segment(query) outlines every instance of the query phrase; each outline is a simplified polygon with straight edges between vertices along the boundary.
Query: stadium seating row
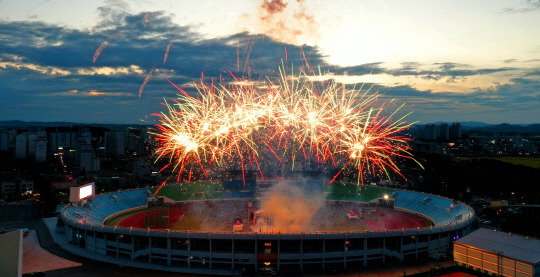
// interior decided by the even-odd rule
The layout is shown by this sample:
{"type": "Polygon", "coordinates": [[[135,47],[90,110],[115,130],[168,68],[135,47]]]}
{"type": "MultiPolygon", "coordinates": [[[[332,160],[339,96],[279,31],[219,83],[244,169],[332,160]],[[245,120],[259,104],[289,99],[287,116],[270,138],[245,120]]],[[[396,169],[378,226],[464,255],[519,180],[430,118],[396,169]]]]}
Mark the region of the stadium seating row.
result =
{"type": "Polygon", "coordinates": [[[96,224],[101,225],[107,217],[114,214],[129,209],[147,205],[147,195],[149,191],[145,189],[140,190],[124,191],[113,193],[95,196],[84,205],[82,206],[71,206],[63,211],[70,217],[74,219],[77,219],[90,224],[96,224]]]}
{"type": "Polygon", "coordinates": [[[391,196],[395,201],[395,206],[417,212],[425,215],[432,219],[437,227],[438,226],[452,224],[456,224],[469,219],[474,213],[460,204],[445,198],[415,192],[403,191],[394,191],[391,196]]]}

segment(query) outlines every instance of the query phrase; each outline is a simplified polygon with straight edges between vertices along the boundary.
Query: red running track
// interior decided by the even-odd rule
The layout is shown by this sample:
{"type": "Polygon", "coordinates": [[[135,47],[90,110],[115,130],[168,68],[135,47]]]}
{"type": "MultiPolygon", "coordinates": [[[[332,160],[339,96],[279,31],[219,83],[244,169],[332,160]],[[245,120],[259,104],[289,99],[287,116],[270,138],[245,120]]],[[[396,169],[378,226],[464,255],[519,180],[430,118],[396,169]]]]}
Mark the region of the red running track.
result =
{"type": "MultiPolygon", "coordinates": [[[[378,217],[370,219],[364,218],[363,220],[366,225],[368,230],[373,231],[378,231],[388,229],[388,230],[395,229],[424,227],[428,226],[428,223],[422,219],[415,216],[400,212],[379,210],[371,212],[378,217]]],[[[160,210],[155,210],[153,211],[148,211],[139,213],[123,219],[118,225],[122,227],[145,228],[145,215],[156,215],[160,210]]],[[[178,207],[174,206],[169,208],[169,222],[167,228],[168,228],[182,217],[186,211],[194,207],[184,206],[178,207]]],[[[166,229],[163,227],[156,227],[152,229],[166,229]]],[[[356,214],[360,214],[359,209],[356,214]]]]}
{"type": "Polygon", "coordinates": [[[372,219],[364,219],[364,221],[368,227],[369,230],[374,231],[382,230],[389,229],[387,230],[395,229],[424,227],[428,226],[427,222],[420,218],[407,214],[398,212],[390,211],[377,211],[376,213],[379,217],[372,219]]]}

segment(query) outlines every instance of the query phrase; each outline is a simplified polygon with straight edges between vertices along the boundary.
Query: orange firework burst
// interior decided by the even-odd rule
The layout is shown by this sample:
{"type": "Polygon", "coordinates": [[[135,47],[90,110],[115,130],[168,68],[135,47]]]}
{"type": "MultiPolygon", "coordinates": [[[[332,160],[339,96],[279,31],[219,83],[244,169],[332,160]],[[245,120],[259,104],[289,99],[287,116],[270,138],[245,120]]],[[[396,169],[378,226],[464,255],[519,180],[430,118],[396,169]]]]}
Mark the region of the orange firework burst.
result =
{"type": "MultiPolygon", "coordinates": [[[[264,88],[236,78],[234,83],[226,85],[205,84],[202,80],[196,83],[197,95],[192,97],[182,90],[174,105],[169,105],[166,101],[167,113],[160,114],[161,122],[157,127],[159,131],[156,135],[161,146],[157,150],[158,158],[169,157],[169,163],[165,168],[172,166],[173,172],[178,172],[178,178],[188,164],[197,164],[207,177],[204,165],[215,164],[222,166],[236,159],[244,172],[244,163],[249,159],[250,164],[255,163],[264,179],[259,161],[269,157],[263,157],[266,153],[277,158],[281,162],[285,160],[292,162],[292,167],[297,156],[313,156],[320,162],[331,161],[335,167],[353,166],[358,172],[358,183],[363,182],[363,172],[373,173],[382,172],[388,176],[391,171],[401,175],[398,167],[392,159],[398,157],[413,159],[409,151],[408,138],[401,133],[412,125],[404,121],[404,116],[395,121],[393,118],[399,110],[394,111],[390,116],[383,116],[384,105],[376,106],[380,94],[354,88],[348,89],[343,85],[334,81],[319,82],[315,77],[302,71],[297,75],[287,75],[280,67],[281,77],[276,84],[269,80],[264,88]]],[[[332,181],[342,172],[340,170],[332,181]]]]}

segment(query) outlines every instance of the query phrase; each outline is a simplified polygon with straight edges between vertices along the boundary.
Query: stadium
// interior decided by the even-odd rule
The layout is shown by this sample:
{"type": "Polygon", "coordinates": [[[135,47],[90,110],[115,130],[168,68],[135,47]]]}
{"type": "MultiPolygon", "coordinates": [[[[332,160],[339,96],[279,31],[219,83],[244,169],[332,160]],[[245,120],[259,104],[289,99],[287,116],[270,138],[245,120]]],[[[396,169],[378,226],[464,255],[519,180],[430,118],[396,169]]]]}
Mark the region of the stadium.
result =
{"type": "Polygon", "coordinates": [[[249,182],[240,190],[234,190],[231,182],[198,183],[166,186],[154,197],[155,188],[120,191],[98,195],[85,191],[85,197],[76,193],[78,200],[65,207],[60,215],[56,229],[69,245],[66,249],[76,254],[121,265],[189,273],[230,275],[236,272],[255,272],[264,271],[287,272],[305,270],[348,269],[432,257],[436,258],[449,250],[453,241],[471,232],[474,212],[468,205],[443,197],[419,192],[371,186],[362,187],[353,195],[327,193],[315,184],[315,189],[310,185],[309,193],[301,196],[291,196],[291,191],[284,191],[288,198],[285,206],[297,211],[306,211],[310,214],[283,221],[290,209],[273,216],[268,212],[280,209],[271,206],[272,188],[284,183],[287,188],[298,180],[249,182]]]}

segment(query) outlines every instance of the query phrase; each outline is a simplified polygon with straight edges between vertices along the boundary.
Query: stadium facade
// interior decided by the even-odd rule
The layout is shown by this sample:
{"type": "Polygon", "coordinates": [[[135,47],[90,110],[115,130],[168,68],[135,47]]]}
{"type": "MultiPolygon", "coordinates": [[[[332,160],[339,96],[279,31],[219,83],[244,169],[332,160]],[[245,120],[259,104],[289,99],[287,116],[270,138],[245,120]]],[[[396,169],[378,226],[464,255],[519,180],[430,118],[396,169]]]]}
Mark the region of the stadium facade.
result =
{"type": "Polygon", "coordinates": [[[411,229],[352,232],[326,232],[289,234],[277,233],[190,232],[112,227],[103,225],[106,220],[128,211],[147,208],[148,190],[139,190],[123,191],[95,196],[89,204],[66,207],[59,217],[63,223],[57,229],[71,245],[77,247],[76,254],[91,257],[98,257],[109,262],[134,266],[192,273],[202,272],[220,274],[230,274],[235,271],[284,270],[297,270],[343,268],[353,268],[406,260],[422,259],[437,256],[448,251],[453,241],[471,232],[471,226],[474,219],[474,211],[467,205],[439,196],[403,190],[395,190],[391,197],[394,201],[394,209],[418,215],[432,222],[433,226],[411,229]]]}

